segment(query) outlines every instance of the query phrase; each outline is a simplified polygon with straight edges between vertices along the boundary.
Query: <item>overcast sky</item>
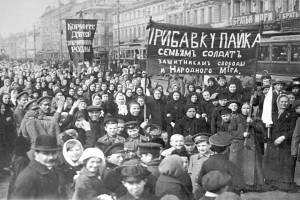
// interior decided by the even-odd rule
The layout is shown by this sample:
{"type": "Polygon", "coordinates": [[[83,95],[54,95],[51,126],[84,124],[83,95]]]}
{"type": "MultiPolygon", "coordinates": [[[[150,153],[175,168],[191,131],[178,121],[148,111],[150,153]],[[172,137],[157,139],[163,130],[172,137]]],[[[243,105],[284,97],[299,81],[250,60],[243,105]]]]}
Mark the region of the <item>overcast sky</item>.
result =
{"type": "MultiPolygon", "coordinates": [[[[33,24],[37,21],[38,17],[44,13],[45,9],[48,5],[57,5],[59,0],[0,0],[0,35],[5,36],[5,37],[12,33],[20,32],[24,31],[33,30],[33,24]]],[[[61,0],[61,2],[66,2],[69,0],[61,0]]]]}

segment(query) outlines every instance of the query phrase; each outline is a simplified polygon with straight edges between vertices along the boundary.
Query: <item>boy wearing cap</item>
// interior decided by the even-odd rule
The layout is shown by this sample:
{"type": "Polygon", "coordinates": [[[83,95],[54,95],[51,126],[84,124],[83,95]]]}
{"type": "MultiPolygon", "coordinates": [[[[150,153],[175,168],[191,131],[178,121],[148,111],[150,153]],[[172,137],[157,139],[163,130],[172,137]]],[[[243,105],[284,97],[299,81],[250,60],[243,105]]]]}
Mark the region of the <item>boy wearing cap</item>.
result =
{"type": "Polygon", "coordinates": [[[125,138],[122,137],[117,134],[118,132],[118,122],[116,118],[108,118],[104,120],[104,128],[106,132],[106,134],[102,137],[98,139],[98,142],[108,143],[106,144],[110,145],[116,143],[123,143],[125,142],[125,138]]]}
{"type": "Polygon", "coordinates": [[[140,165],[136,161],[132,160],[127,162],[129,163],[125,163],[123,164],[127,164],[122,167],[121,171],[122,183],[127,190],[126,194],[116,199],[119,200],[158,200],[158,198],[147,190],[145,187],[147,182],[147,179],[151,173],[144,167],[140,165]]]}
{"type": "Polygon", "coordinates": [[[197,153],[196,149],[195,148],[195,144],[193,140],[193,136],[189,135],[185,137],[184,140],[184,146],[189,155],[189,157],[197,153]]]}
{"type": "Polygon", "coordinates": [[[125,141],[126,142],[133,142],[137,144],[143,142],[147,142],[148,140],[149,139],[139,133],[140,129],[139,124],[137,121],[129,121],[125,123],[125,132],[127,133],[128,137],[125,141]]]}
{"type": "Polygon", "coordinates": [[[203,192],[197,182],[199,173],[200,173],[203,163],[213,154],[211,150],[210,149],[210,145],[208,139],[210,138],[206,135],[200,134],[196,134],[198,135],[194,136],[194,141],[196,145],[196,147],[199,153],[191,156],[188,168],[188,173],[190,174],[192,183],[193,185],[193,193],[196,199],[199,199],[203,193],[203,192]]]}

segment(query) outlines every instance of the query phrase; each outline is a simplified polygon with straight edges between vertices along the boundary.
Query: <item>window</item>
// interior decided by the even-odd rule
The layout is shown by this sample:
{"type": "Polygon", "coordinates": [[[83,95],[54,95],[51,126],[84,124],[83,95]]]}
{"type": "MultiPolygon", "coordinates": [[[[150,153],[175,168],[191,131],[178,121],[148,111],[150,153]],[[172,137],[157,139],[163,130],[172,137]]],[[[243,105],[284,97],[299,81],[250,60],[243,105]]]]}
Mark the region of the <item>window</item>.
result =
{"type": "Polygon", "coordinates": [[[230,1],[227,5],[228,14],[227,17],[230,18],[231,16],[231,4],[230,1]]]}
{"type": "Polygon", "coordinates": [[[201,11],[200,15],[201,13],[200,20],[200,24],[204,24],[204,21],[205,11],[203,7],[201,10],[201,11]]]}
{"type": "Polygon", "coordinates": [[[252,1],[253,0],[246,0],[245,4],[246,2],[246,7],[245,11],[246,13],[244,14],[248,14],[251,13],[252,1]]]}
{"type": "Polygon", "coordinates": [[[208,22],[211,23],[212,21],[212,7],[209,7],[208,14],[208,22]]]}
{"type": "Polygon", "coordinates": [[[291,48],[291,61],[296,62],[300,62],[300,44],[296,45],[292,45],[291,48]]]}
{"type": "Polygon", "coordinates": [[[272,50],[272,60],[275,61],[287,61],[288,55],[288,49],[287,45],[273,45],[272,50]]]}
{"type": "Polygon", "coordinates": [[[260,1],[259,4],[259,10],[258,11],[259,13],[264,12],[265,8],[264,7],[264,1],[260,1]]]}
{"type": "Polygon", "coordinates": [[[168,18],[168,22],[171,23],[172,23],[172,15],[169,15],[168,18]]]}
{"type": "Polygon", "coordinates": [[[236,7],[235,12],[236,10],[235,15],[236,16],[240,16],[241,7],[241,3],[242,2],[238,1],[235,3],[236,7]]]}
{"type": "Polygon", "coordinates": [[[194,10],[193,20],[193,24],[197,24],[198,22],[197,17],[198,19],[198,14],[197,10],[194,10]]]}
{"type": "Polygon", "coordinates": [[[186,24],[190,24],[191,20],[190,22],[190,11],[187,11],[186,14],[186,24]]]}
{"type": "Polygon", "coordinates": [[[180,13],[179,22],[178,24],[183,24],[183,13],[180,13]]]}
{"type": "Polygon", "coordinates": [[[269,46],[260,46],[259,49],[258,60],[261,61],[270,61],[270,55],[269,46]]]}
{"type": "Polygon", "coordinates": [[[222,18],[222,5],[218,5],[218,22],[221,22],[222,18]]]}

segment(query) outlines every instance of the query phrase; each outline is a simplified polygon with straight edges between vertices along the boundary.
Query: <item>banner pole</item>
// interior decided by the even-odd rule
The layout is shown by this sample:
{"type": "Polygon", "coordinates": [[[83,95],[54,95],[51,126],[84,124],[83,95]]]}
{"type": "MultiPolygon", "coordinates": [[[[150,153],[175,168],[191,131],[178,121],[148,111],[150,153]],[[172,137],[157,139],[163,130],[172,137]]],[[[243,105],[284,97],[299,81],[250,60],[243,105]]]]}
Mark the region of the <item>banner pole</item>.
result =
{"type": "MultiPolygon", "coordinates": [[[[147,41],[146,56],[146,68],[145,83],[144,94],[145,98],[144,102],[145,100],[144,107],[144,121],[148,120],[147,119],[147,110],[146,97],[147,89],[148,79],[149,63],[148,59],[149,53],[149,43],[148,45],[149,34],[148,37],[146,41],[147,41]]],[[[148,26],[149,26],[152,20],[152,16],[150,16],[149,19],[148,26]]]]}
{"type": "MultiPolygon", "coordinates": [[[[255,66],[255,71],[253,79],[254,88],[253,86],[255,92],[256,88],[256,77],[258,66],[258,58],[259,54],[258,56],[259,52],[259,44],[257,44],[256,47],[256,53],[255,51],[256,55],[255,66]]],[[[261,21],[259,25],[259,31],[260,37],[262,37],[263,25],[263,21],[261,21]]]]}

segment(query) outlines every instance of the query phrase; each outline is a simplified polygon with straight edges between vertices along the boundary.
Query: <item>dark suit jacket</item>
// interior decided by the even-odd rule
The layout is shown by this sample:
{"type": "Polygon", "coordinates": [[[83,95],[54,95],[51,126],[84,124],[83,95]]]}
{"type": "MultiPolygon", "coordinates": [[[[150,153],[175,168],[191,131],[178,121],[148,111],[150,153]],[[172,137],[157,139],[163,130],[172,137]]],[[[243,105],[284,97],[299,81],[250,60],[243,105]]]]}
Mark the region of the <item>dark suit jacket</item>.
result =
{"type": "Polygon", "coordinates": [[[51,170],[51,171],[43,165],[33,159],[29,164],[19,175],[16,180],[14,190],[12,194],[12,199],[57,199],[64,198],[65,192],[62,186],[62,174],[55,169],[51,170]]]}

